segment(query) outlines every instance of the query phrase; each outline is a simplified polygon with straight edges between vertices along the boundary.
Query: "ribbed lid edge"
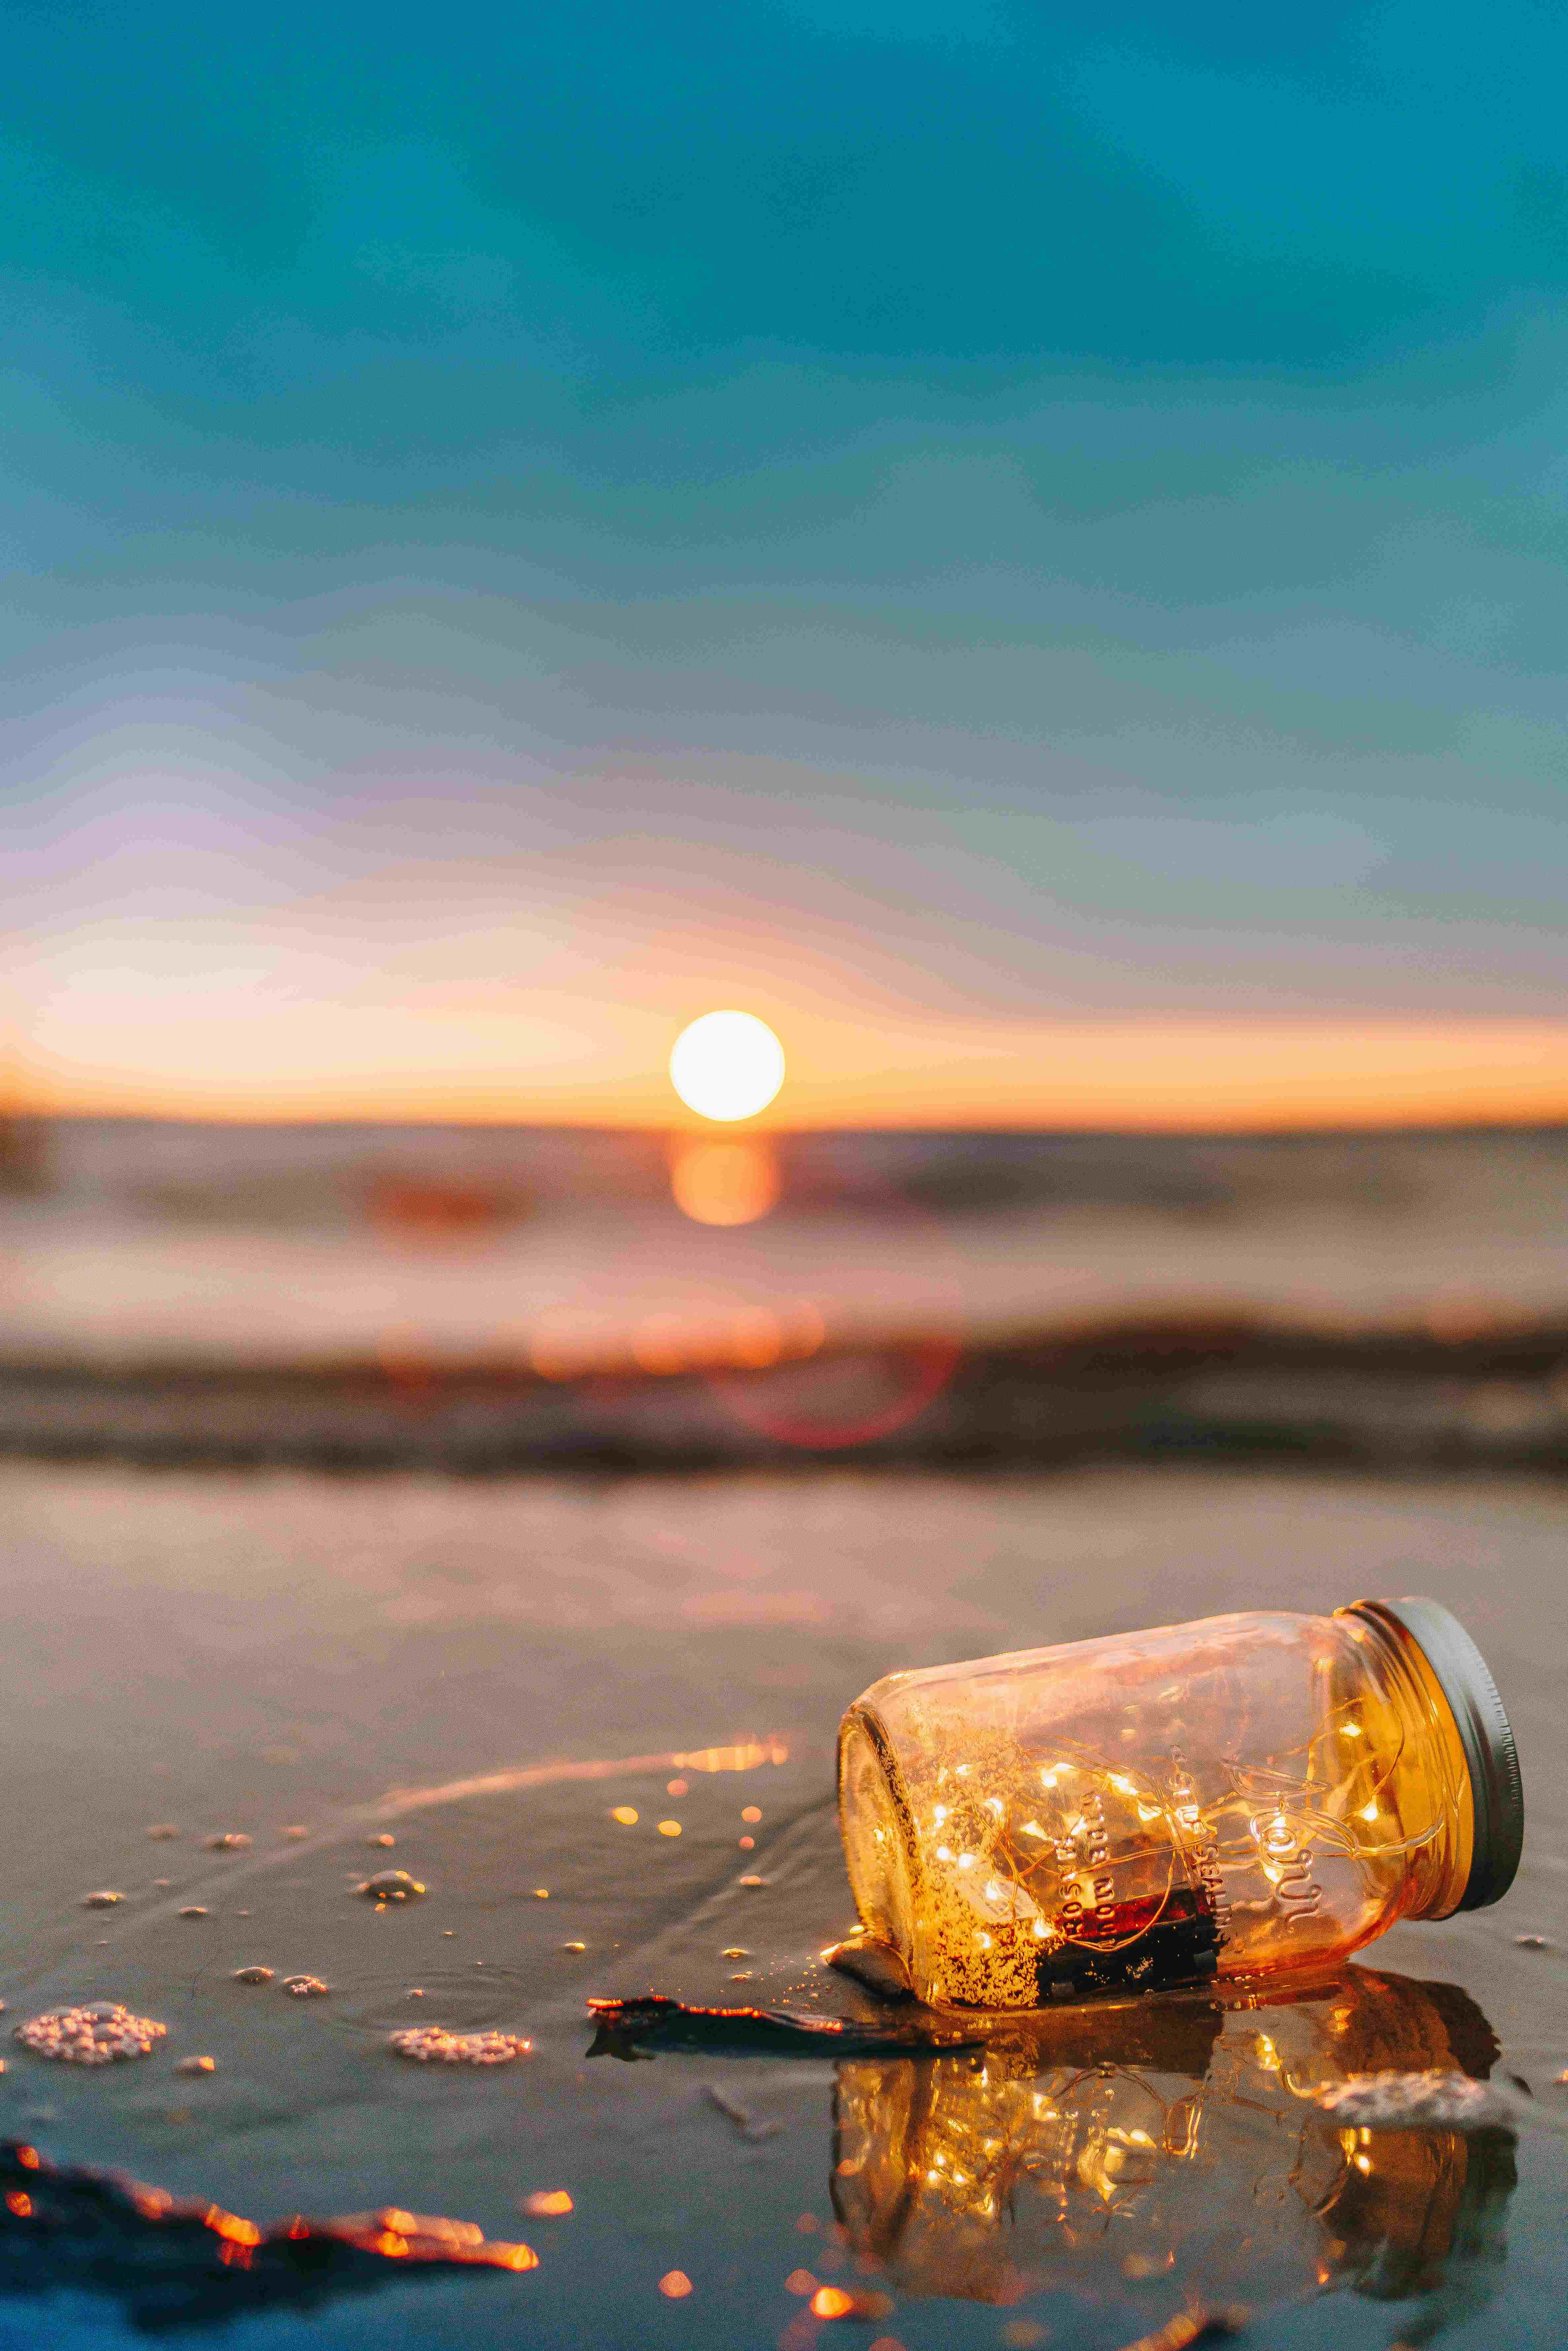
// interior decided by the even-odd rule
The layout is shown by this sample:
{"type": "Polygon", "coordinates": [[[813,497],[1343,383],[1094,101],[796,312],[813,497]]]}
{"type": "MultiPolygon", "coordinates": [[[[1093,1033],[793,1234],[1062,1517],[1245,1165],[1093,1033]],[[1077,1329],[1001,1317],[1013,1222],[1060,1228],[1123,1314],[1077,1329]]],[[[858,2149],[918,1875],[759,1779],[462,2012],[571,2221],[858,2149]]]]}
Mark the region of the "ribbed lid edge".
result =
{"type": "Polygon", "coordinates": [[[1427,1597],[1407,1596],[1395,1600],[1360,1601],[1336,1613],[1360,1614],[1390,1625],[1420,1649],[1449,1705],[1464,1752],[1470,1781],[1474,1817],[1472,1864],[1458,1911],[1487,1907],[1499,1901],[1511,1887],[1520,1864],[1524,1833],[1521,1773],[1513,1733],[1490,1671],[1472,1638],[1447,1607],[1427,1597]]]}

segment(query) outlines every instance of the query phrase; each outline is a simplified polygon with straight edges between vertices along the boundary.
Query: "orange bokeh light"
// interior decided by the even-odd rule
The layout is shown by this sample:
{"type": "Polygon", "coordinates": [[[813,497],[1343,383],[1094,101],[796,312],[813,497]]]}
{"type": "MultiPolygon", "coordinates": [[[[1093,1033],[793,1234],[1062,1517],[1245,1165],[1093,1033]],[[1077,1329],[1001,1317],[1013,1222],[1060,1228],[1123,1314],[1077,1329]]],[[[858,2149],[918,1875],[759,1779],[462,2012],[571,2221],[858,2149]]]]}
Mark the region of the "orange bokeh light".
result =
{"type": "Polygon", "coordinates": [[[670,1168],[671,1190],[676,1205],[693,1222],[717,1227],[738,1227],[759,1220],[778,1203],[781,1182],[775,1155],[766,1143],[750,1138],[720,1141],[698,1139],[681,1144],[673,1155],[670,1168]]]}

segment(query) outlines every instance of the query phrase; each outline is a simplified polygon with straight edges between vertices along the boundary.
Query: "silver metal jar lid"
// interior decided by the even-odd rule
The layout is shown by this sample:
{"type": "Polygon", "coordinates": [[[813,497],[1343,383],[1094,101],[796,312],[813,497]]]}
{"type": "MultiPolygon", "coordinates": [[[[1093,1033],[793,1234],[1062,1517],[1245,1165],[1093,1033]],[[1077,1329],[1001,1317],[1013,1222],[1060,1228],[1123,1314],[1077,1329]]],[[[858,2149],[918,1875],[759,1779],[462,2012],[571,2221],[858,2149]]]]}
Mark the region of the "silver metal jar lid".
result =
{"type": "Polygon", "coordinates": [[[1420,1650],[1450,1708],[1469,1770],[1473,1808],[1472,1866],[1458,1910],[1469,1910],[1495,1904],[1507,1893],[1518,1870],[1523,1838],[1523,1803],[1521,1769],[1513,1733],[1490,1669],[1470,1636],[1448,1609],[1429,1598],[1408,1596],[1395,1600],[1360,1601],[1336,1613],[1360,1615],[1390,1627],[1420,1650]]]}

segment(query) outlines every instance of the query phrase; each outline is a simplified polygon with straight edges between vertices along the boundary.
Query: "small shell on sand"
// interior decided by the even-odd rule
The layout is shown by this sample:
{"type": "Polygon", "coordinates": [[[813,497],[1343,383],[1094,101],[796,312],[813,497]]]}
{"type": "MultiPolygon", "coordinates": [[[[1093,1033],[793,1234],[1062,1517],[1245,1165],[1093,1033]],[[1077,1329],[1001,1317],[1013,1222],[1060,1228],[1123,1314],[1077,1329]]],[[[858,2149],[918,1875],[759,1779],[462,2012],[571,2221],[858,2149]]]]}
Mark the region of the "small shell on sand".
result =
{"type": "Polygon", "coordinates": [[[15,2037],[37,2054],[58,2062],[95,2064],[149,2055],[168,2030],[161,2022],[137,2016],[120,2003],[102,2001],[44,2012],[15,2028],[15,2037]]]}
{"type": "Polygon", "coordinates": [[[325,1996],[331,1988],[321,1979],[310,1974],[287,1976],[281,1988],[293,1997],[299,1998],[325,1996]]]}
{"type": "Polygon", "coordinates": [[[389,2047],[398,2054],[419,2063],[463,2064],[486,2066],[505,2064],[531,2052],[533,2043],[528,2039],[497,2031],[453,2032],[439,2027],[425,2026],[403,2029],[390,2035],[389,2047]]]}
{"type": "Polygon", "coordinates": [[[179,2074],[190,2075],[201,2075],[215,2074],[217,2062],[210,2055],[199,2054],[185,2057],[177,2063],[175,2069],[179,2074]]]}
{"type": "Polygon", "coordinates": [[[395,1844],[395,1838],[392,1834],[383,1832],[369,1835],[365,1841],[368,1847],[391,1850],[395,1844]]]}
{"type": "Polygon", "coordinates": [[[124,1900],[124,1896],[120,1892],[105,1889],[89,1892],[82,1897],[82,1907],[96,1908],[106,1908],[114,1907],[124,1900]]]}
{"type": "Polygon", "coordinates": [[[233,1971],[233,1980],[237,1982],[249,1985],[263,1985],[274,1980],[274,1969],[261,1964],[247,1964],[233,1971]]]}
{"type": "Polygon", "coordinates": [[[252,1841],[249,1835],[243,1833],[229,1832],[212,1836],[207,1841],[207,1849],[216,1852],[232,1852],[248,1848],[252,1841]]]}
{"type": "Polygon", "coordinates": [[[182,1907],[178,1914],[181,1917],[189,1919],[204,1918],[209,1915],[204,1906],[193,1905],[182,1907]]]}
{"type": "Polygon", "coordinates": [[[900,1955],[885,1942],[869,1934],[859,1934],[823,1949],[820,1956],[826,1964],[858,1980],[885,1998],[904,2001],[912,1995],[909,1976],[900,1955]]]}
{"type": "Polygon", "coordinates": [[[426,1886],[402,1869],[390,1869],[376,1873],[358,1886],[355,1890],[361,1896],[379,1901],[406,1901],[424,1896],[426,1886]]]}

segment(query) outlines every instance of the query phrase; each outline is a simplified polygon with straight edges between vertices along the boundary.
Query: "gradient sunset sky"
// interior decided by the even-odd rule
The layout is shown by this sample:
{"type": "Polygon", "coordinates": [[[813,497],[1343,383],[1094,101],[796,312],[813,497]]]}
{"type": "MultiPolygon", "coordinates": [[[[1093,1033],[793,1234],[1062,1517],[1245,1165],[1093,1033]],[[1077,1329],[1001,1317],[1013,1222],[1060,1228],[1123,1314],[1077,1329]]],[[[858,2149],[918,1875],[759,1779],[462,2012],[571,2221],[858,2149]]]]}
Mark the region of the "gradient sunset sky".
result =
{"type": "Polygon", "coordinates": [[[1167,1123],[1568,1113],[1568,11],[1544,5],[1059,9],[976,0],[808,0],[528,8],[18,5],[0,86],[6,577],[0,686],[9,943],[0,1026],[28,1098],[61,1106],[185,1112],[662,1120],[674,1030],[716,1004],[758,1012],[786,1042],[785,1121],[1167,1123]]]}

